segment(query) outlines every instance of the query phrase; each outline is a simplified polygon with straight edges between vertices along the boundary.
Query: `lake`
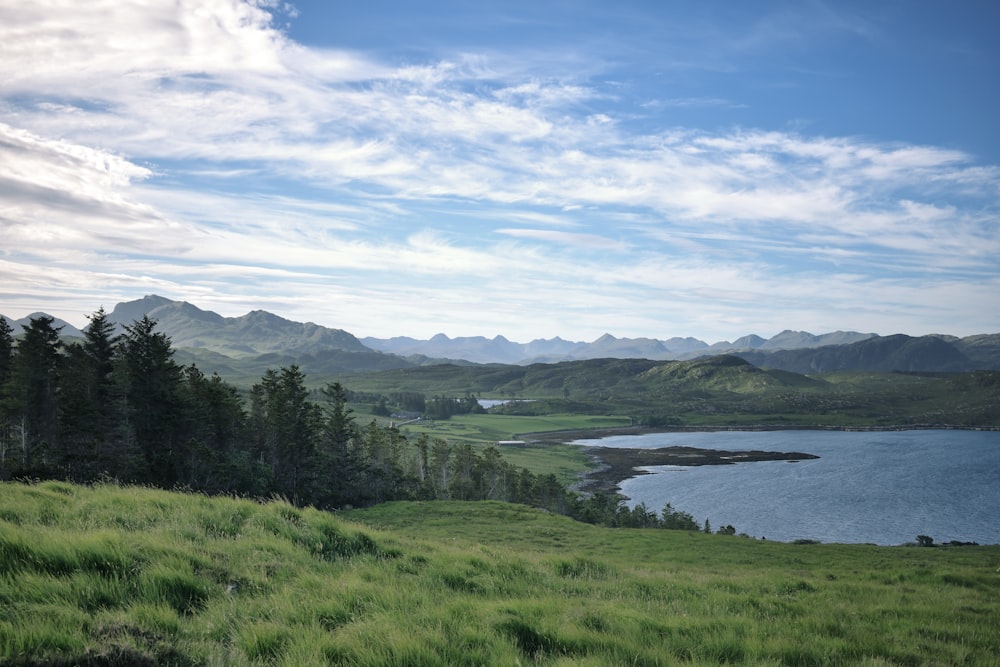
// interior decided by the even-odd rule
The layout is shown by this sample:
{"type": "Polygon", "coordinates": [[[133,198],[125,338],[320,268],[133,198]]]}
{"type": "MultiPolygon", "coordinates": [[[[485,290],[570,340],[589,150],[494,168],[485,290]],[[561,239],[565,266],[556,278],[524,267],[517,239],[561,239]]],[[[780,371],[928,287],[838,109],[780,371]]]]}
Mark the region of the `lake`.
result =
{"type": "Polygon", "coordinates": [[[821,458],[796,462],[758,462],[702,466],[653,466],[645,469],[652,473],[627,480],[620,486],[631,507],[641,502],[657,512],[668,502],[675,508],[692,514],[701,525],[707,517],[713,529],[730,524],[740,533],[782,541],[802,539],[844,543],[870,543],[890,545],[914,542],[917,535],[929,535],[939,543],[953,540],[1000,544],[1000,432],[933,430],[858,432],[804,430],[800,431],[727,431],[684,433],[660,433],[575,441],[579,444],[632,448],[683,446],[738,451],[742,450],[795,451],[817,455],[821,458]]]}

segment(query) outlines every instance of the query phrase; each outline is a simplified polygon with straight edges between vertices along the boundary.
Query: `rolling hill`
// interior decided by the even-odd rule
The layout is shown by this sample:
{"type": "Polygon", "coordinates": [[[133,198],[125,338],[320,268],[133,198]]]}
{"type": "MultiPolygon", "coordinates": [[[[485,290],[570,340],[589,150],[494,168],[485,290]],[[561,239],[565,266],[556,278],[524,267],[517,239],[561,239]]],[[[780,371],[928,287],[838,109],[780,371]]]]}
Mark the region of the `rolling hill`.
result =
{"type": "Polygon", "coordinates": [[[0,482],[0,570],[4,575],[4,614],[0,615],[0,663],[13,666],[72,665],[522,665],[822,665],[994,664],[1000,645],[995,629],[1000,608],[996,569],[1000,546],[931,548],[783,543],[678,530],[602,528],[524,506],[492,502],[402,502],[334,514],[273,499],[268,502],[107,485],[79,486],[58,482],[28,484],[0,482]]]}

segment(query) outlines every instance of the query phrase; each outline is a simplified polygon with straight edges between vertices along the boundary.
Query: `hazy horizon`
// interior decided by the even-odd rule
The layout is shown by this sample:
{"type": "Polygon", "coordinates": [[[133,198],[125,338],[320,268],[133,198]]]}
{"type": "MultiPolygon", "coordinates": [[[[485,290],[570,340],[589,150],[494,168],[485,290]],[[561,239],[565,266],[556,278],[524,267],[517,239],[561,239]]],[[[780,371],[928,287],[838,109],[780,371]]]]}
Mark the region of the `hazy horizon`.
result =
{"type": "MultiPolygon", "coordinates": [[[[294,322],[311,323],[333,329],[343,330],[361,340],[368,338],[387,340],[394,338],[408,338],[420,341],[427,341],[437,336],[443,335],[452,340],[464,338],[484,338],[490,340],[501,337],[515,344],[525,344],[540,340],[551,340],[558,338],[570,343],[592,343],[605,336],[609,335],[616,339],[653,339],[664,342],[674,338],[698,340],[710,346],[722,343],[731,343],[749,336],[758,336],[766,341],[786,332],[808,334],[816,336],[838,333],[857,333],[884,337],[899,334],[915,337],[923,335],[956,335],[946,331],[932,332],[928,334],[915,334],[902,331],[880,332],[839,328],[827,331],[810,331],[785,327],[771,332],[748,331],[725,338],[717,339],[704,339],[678,332],[655,336],[633,336],[606,331],[590,339],[581,339],[558,335],[525,339],[518,339],[507,336],[501,332],[493,333],[488,332],[466,335],[451,335],[443,331],[425,336],[414,336],[405,332],[401,332],[386,336],[366,336],[335,325],[326,324],[307,319],[301,320],[285,317],[279,313],[270,313],[294,322]]],[[[88,324],[87,316],[93,314],[97,309],[80,316],[76,321],[42,309],[37,309],[17,316],[0,310],[0,316],[5,317],[10,324],[26,319],[30,316],[40,313],[56,318],[82,331],[88,324]]],[[[229,319],[239,318],[259,309],[255,309],[231,315],[204,308],[195,302],[190,304],[204,311],[213,312],[229,319]]],[[[106,312],[110,315],[117,304],[103,305],[106,312]]],[[[145,295],[164,298],[174,302],[184,302],[179,299],[171,299],[162,295],[145,295]]],[[[984,331],[972,335],[1000,333],[984,331]]]]}

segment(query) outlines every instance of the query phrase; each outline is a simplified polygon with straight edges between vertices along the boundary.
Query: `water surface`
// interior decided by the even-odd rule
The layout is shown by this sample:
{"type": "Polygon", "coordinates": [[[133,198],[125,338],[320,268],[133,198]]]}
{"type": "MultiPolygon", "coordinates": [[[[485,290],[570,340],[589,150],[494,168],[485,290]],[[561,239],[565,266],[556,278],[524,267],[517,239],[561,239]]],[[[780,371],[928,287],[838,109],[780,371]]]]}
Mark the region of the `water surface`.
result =
{"type": "Polygon", "coordinates": [[[811,539],[826,542],[897,544],[915,541],[917,535],[930,535],[937,543],[955,540],[991,544],[1000,543],[1000,432],[948,430],[917,430],[881,432],[807,431],[729,431],[686,433],[661,433],[576,441],[580,444],[633,448],[682,446],[739,451],[743,450],[796,451],[817,455],[821,458],[797,462],[747,462],[730,465],[649,467],[650,474],[628,479],[620,486],[631,507],[641,502],[657,511],[669,501],[675,508],[691,513],[700,524],[707,517],[713,528],[728,524],[749,535],[784,541],[811,539]]]}

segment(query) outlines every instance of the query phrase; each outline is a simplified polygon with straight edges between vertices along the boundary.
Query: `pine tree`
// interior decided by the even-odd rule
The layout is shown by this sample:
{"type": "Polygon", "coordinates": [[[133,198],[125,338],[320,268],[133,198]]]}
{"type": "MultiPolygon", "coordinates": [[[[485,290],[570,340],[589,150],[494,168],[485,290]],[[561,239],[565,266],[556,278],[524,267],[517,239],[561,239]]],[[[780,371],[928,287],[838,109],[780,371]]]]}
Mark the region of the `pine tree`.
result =
{"type": "Polygon", "coordinates": [[[59,412],[58,396],[61,342],[59,338],[59,328],[53,326],[54,318],[43,316],[30,319],[29,325],[22,325],[23,335],[18,343],[4,384],[2,412],[9,422],[12,433],[12,448],[19,450],[17,461],[11,460],[8,452],[3,453],[10,470],[18,470],[23,473],[46,475],[52,474],[53,458],[59,446],[58,416],[59,412]]]}
{"type": "Polygon", "coordinates": [[[347,392],[338,381],[326,385],[321,391],[324,398],[324,421],[317,459],[317,487],[318,503],[322,506],[339,507],[356,502],[356,488],[359,472],[354,455],[354,446],[358,431],[352,409],[347,406],[347,392]]]}
{"type": "Polygon", "coordinates": [[[247,420],[242,401],[235,387],[226,384],[217,374],[207,378],[194,364],[184,369],[182,386],[184,423],[181,436],[187,444],[184,450],[188,458],[182,467],[181,484],[211,493],[228,492],[252,493],[257,490],[259,475],[251,461],[247,446],[247,420]]]}
{"type": "Polygon", "coordinates": [[[121,430],[117,424],[116,388],[114,371],[116,338],[113,334],[114,327],[102,307],[94,315],[89,316],[90,324],[84,332],[84,342],[67,344],[61,387],[61,436],[63,440],[64,468],[68,477],[76,482],[94,479],[103,474],[118,476],[123,472],[124,457],[115,445],[121,430]]]}
{"type": "Polygon", "coordinates": [[[319,407],[308,401],[309,392],[304,383],[305,377],[297,366],[293,365],[276,372],[269,368],[261,382],[251,390],[252,406],[251,421],[256,432],[257,450],[270,467],[273,475],[274,491],[285,496],[296,505],[315,503],[317,483],[316,455],[322,424],[322,415],[319,407]]]}
{"type": "Polygon", "coordinates": [[[452,449],[448,443],[440,438],[435,438],[431,444],[430,461],[431,485],[436,499],[451,499],[452,468],[451,463],[452,449]]]}
{"type": "Polygon", "coordinates": [[[12,365],[14,348],[13,329],[4,317],[0,316],[0,389],[4,386],[12,365]]]}
{"type": "Polygon", "coordinates": [[[8,472],[7,461],[7,453],[12,441],[12,434],[11,421],[5,407],[9,402],[7,394],[8,389],[7,380],[12,369],[14,347],[13,330],[4,317],[0,316],[0,479],[5,478],[8,472]]]}
{"type": "Polygon", "coordinates": [[[451,497],[460,500],[471,500],[475,498],[476,491],[479,486],[477,476],[476,457],[471,445],[464,443],[452,448],[452,464],[450,490],[451,497]]]}
{"type": "Polygon", "coordinates": [[[407,497],[410,491],[404,483],[403,446],[406,441],[397,428],[383,428],[373,419],[362,433],[356,450],[359,457],[364,481],[363,496],[359,501],[377,503],[393,499],[401,499],[407,497]]]}
{"type": "Polygon", "coordinates": [[[140,479],[167,487],[175,485],[181,476],[181,467],[185,459],[184,443],[178,439],[181,410],[181,397],[180,392],[182,368],[174,362],[171,341],[165,334],[155,331],[156,321],[146,316],[127,327],[120,341],[119,369],[125,422],[123,447],[128,451],[134,443],[141,455],[143,468],[139,475],[140,479]]]}

